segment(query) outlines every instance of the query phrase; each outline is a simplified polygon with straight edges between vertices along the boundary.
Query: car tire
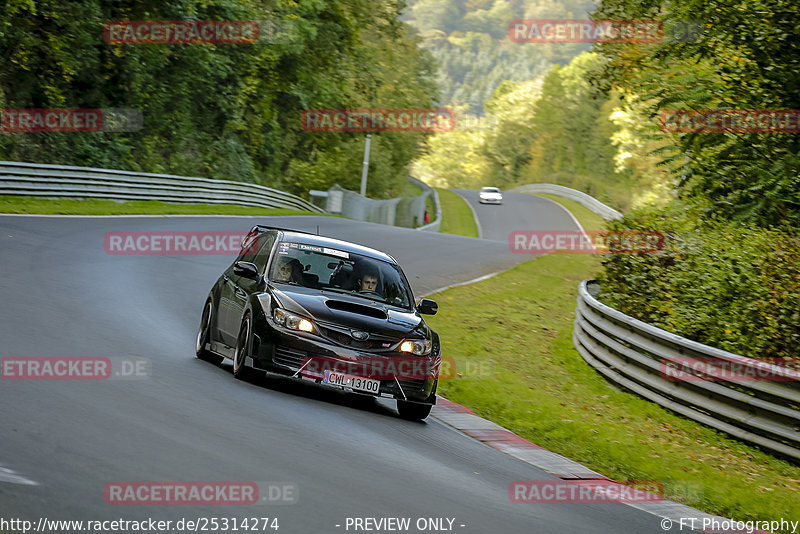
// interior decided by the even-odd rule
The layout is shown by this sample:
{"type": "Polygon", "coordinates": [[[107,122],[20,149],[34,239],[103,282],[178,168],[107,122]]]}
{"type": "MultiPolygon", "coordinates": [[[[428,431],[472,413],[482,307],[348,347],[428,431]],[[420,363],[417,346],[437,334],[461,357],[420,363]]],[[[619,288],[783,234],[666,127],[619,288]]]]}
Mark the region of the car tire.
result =
{"type": "Polygon", "coordinates": [[[408,420],[420,421],[428,417],[432,408],[432,404],[421,404],[407,401],[397,400],[397,406],[398,412],[401,417],[408,420]]]}
{"type": "Polygon", "coordinates": [[[237,339],[233,360],[233,376],[238,379],[244,379],[250,376],[252,369],[246,366],[246,360],[250,350],[252,335],[252,323],[250,315],[248,313],[243,319],[237,339]]]}
{"type": "Polygon", "coordinates": [[[204,307],[202,316],[196,340],[196,354],[197,358],[216,364],[222,363],[223,357],[215,354],[205,348],[210,339],[213,308],[211,300],[208,300],[204,307]]]}

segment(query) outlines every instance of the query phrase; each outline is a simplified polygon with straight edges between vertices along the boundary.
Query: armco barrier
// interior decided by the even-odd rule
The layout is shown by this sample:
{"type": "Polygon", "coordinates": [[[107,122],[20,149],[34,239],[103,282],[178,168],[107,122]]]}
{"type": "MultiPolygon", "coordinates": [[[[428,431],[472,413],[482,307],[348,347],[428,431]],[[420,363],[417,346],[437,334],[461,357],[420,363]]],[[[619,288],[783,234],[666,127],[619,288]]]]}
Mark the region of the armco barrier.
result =
{"type": "Polygon", "coordinates": [[[509,192],[526,193],[541,193],[557,195],[577,202],[607,220],[614,220],[622,218],[622,214],[618,211],[604,204],[590,195],[574,189],[554,184],[526,184],[510,189],[509,192]]]}
{"type": "MultiPolygon", "coordinates": [[[[441,207],[437,191],[424,182],[416,178],[408,176],[408,178],[411,182],[430,194],[433,199],[435,211],[433,221],[416,229],[426,231],[439,232],[440,230],[442,215],[441,207]]],[[[423,203],[423,217],[424,215],[424,201],[423,203]]]]}
{"type": "Polygon", "coordinates": [[[11,195],[77,198],[99,198],[117,200],[155,200],[180,203],[232,204],[272,208],[285,208],[323,213],[321,209],[294,195],[259,185],[237,182],[162,174],[143,173],[95,168],[0,161],[0,194],[11,195]]]}
{"type": "Polygon", "coordinates": [[[363,196],[356,192],[335,185],[326,192],[314,191],[311,193],[324,200],[327,212],[341,215],[345,217],[357,220],[431,231],[438,231],[441,223],[441,209],[436,191],[423,182],[409,176],[409,181],[423,190],[422,194],[409,198],[374,199],[363,196]],[[436,216],[435,220],[430,224],[418,227],[416,225],[423,222],[427,196],[432,196],[434,201],[436,216]]]}
{"type": "MultiPolygon", "coordinates": [[[[800,460],[800,381],[790,378],[780,381],[757,380],[729,382],[705,380],[666,380],[662,373],[666,362],[680,363],[692,358],[738,364],[753,371],[764,367],[764,363],[683,338],[628,316],[598,301],[595,297],[598,287],[592,280],[580,283],[573,337],[574,345],[585,360],[610,381],[654,402],[692,419],[768,449],[800,460]]],[[[775,374],[787,376],[788,371],[775,368],[775,374]]]]}

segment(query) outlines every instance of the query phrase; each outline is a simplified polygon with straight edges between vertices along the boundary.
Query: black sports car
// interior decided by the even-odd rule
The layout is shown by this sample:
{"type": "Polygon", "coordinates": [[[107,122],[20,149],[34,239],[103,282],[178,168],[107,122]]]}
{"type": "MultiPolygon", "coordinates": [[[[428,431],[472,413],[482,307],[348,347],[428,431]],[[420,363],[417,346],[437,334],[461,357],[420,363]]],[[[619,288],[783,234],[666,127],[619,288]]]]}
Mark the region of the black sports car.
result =
{"type": "Polygon", "coordinates": [[[204,306],[196,344],[197,357],[218,363],[225,357],[233,359],[233,373],[238,379],[255,369],[308,381],[354,393],[396,399],[400,416],[410,419],[425,419],[434,405],[441,355],[438,335],[427,326],[420,314],[436,314],[438,307],[434,301],[424,298],[415,306],[412,292],[405,276],[395,260],[385,253],[353,243],[281,228],[255,226],[244,239],[240,254],[215,283],[204,306]]]}

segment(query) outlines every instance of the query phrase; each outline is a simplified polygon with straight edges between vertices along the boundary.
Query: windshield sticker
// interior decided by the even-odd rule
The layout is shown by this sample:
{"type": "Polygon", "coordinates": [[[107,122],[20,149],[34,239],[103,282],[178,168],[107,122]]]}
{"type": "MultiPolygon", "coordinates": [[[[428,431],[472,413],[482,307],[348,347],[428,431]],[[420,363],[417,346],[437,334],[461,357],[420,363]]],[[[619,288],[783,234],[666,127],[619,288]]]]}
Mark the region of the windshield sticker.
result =
{"type": "Polygon", "coordinates": [[[302,244],[298,244],[297,247],[301,250],[306,250],[316,252],[323,252],[323,247],[310,245],[302,244]]]}
{"type": "Polygon", "coordinates": [[[279,253],[284,254],[288,253],[290,244],[288,243],[280,243],[279,249],[279,253]]]}
{"type": "Polygon", "coordinates": [[[323,251],[324,254],[340,257],[345,259],[349,259],[349,253],[347,252],[337,250],[328,248],[324,248],[323,251]]]}

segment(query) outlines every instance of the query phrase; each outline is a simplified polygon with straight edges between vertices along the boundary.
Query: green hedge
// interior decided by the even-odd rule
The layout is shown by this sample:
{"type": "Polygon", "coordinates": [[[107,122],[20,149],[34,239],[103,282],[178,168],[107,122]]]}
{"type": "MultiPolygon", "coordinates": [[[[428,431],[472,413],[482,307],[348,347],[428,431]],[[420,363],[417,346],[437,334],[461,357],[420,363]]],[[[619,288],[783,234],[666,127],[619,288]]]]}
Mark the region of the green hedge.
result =
{"type": "Polygon", "coordinates": [[[675,201],[668,209],[660,211],[638,210],[609,225],[613,229],[645,229],[669,232],[665,250],[656,254],[621,254],[609,256],[598,279],[601,283],[601,300],[610,306],[646,322],[688,338],[732,352],[756,358],[796,358],[800,337],[800,235],[779,230],[737,226],[726,223],[699,223],[695,213],[687,206],[675,201]]]}

